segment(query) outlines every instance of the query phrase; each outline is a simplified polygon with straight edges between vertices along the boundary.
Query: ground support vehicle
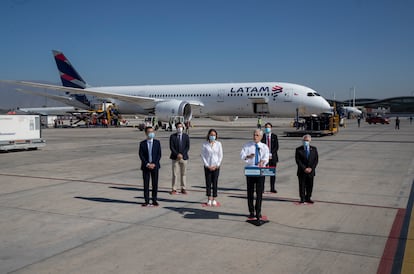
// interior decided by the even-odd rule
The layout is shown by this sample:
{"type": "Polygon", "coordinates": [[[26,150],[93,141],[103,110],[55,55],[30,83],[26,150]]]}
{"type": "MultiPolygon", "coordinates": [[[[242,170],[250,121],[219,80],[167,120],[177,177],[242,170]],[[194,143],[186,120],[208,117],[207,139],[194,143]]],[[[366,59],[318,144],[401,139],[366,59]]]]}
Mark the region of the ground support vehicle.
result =
{"type": "Polygon", "coordinates": [[[39,115],[0,115],[0,151],[4,151],[25,149],[34,150],[40,147],[45,146],[46,142],[41,137],[41,124],[39,115]]]}

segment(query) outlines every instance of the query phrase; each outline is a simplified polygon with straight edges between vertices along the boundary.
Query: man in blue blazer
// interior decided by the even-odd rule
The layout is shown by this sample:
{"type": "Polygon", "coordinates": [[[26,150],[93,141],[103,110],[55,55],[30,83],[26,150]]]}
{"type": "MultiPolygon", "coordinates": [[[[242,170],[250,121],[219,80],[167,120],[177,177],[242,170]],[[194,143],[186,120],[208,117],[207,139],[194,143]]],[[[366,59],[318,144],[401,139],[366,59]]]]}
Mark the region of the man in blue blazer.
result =
{"type": "Polygon", "coordinates": [[[161,151],[161,146],[159,140],[154,139],[155,135],[154,129],[151,127],[145,127],[145,133],[147,137],[144,141],[140,142],[139,151],[139,156],[141,160],[141,168],[143,176],[144,188],[144,196],[145,202],[141,206],[150,206],[149,189],[149,182],[151,176],[152,182],[152,205],[157,206],[159,205],[157,201],[158,183],[159,171],[160,167],[161,151]]]}
{"type": "Polygon", "coordinates": [[[180,177],[180,185],[182,194],[187,194],[186,187],[186,172],[187,166],[188,154],[190,147],[190,140],[188,135],[183,132],[183,125],[180,121],[176,125],[177,132],[171,135],[170,136],[169,143],[171,152],[170,157],[172,161],[172,189],[171,194],[177,194],[178,177],[180,177]]]}
{"type": "Polygon", "coordinates": [[[311,199],[313,188],[313,184],[315,173],[315,169],[318,163],[318,152],[316,147],[310,145],[311,137],[309,134],[303,136],[303,145],[296,148],[295,157],[296,162],[298,167],[297,172],[298,179],[299,183],[300,204],[312,204],[314,203],[311,199]]]}

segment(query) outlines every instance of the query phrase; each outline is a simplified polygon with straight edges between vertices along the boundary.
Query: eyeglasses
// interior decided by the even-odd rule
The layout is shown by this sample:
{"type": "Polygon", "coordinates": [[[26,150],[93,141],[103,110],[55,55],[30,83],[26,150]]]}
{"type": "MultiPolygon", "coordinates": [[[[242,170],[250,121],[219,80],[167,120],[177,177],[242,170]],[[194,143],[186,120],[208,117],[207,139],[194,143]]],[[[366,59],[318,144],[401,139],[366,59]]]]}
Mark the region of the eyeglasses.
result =
{"type": "Polygon", "coordinates": [[[260,136],[260,134],[254,134],[254,136],[260,136]]]}

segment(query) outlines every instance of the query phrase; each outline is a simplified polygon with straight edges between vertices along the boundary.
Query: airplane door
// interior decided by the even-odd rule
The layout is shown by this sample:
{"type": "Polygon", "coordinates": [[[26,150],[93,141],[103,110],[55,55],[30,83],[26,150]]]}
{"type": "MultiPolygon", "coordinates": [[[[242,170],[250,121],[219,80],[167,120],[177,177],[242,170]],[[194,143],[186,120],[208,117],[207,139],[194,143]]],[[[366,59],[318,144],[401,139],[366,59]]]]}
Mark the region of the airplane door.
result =
{"type": "Polygon", "coordinates": [[[292,100],[292,96],[293,90],[289,89],[285,91],[284,94],[284,101],[287,102],[291,102],[292,100]]]}
{"type": "Polygon", "coordinates": [[[262,114],[262,115],[270,113],[269,112],[269,107],[267,103],[254,103],[253,106],[255,115],[256,114],[262,114]]]}
{"type": "Polygon", "coordinates": [[[218,92],[217,97],[217,102],[224,102],[224,97],[225,91],[224,89],[220,89],[218,92]]]}

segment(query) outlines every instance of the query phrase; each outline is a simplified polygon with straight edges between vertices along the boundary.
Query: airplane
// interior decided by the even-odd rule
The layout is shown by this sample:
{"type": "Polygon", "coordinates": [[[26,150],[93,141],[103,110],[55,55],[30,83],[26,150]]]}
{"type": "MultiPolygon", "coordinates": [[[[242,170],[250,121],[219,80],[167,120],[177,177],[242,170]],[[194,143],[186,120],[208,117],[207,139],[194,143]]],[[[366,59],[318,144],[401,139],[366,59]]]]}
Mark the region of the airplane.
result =
{"type": "Polygon", "coordinates": [[[131,114],[156,115],[160,121],[168,121],[171,116],[183,116],[186,122],[191,120],[193,116],[207,116],[213,119],[226,121],[235,119],[239,117],[256,117],[260,116],[285,117],[293,117],[297,115],[305,115],[318,114],[330,111],[330,105],[321,95],[311,88],[298,84],[279,82],[220,83],[204,84],[157,85],[118,86],[90,87],[78,73],[63,53],[59,51],[53,50],[53,54],[60,76],[61,81],[63,86],[53,85],[33,82],[4,80],[3,82],[11,82],[21,85],[57,91],[63,91],[68,95],[64,100],[71,106],[73,101],[79,108],[81,104],[86,109],[91,109],[96,102],[114,103],[122,114],[131,114]]]}
{"type": "Polygon", "coordinates": [[[358,116],[362,115],[362,111],[357,108],[358,107],[352,106],[343,106],[341,107],[347,115],[349,112],[352,115],[358,116]]]}

